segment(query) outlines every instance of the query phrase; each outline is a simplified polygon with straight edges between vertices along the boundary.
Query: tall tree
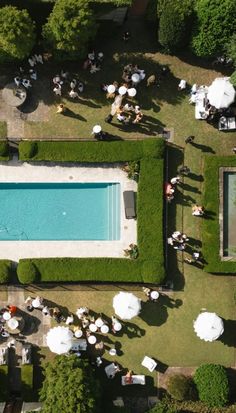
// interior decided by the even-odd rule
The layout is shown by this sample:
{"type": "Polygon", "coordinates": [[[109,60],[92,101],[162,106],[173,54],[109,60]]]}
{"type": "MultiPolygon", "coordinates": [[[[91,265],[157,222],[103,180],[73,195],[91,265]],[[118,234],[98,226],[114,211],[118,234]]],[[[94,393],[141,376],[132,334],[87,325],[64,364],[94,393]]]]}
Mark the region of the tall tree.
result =
{"type": "Polygon", "coordinates": [[[35,28],[34,23],[26,10],[20,10],[15,7],[9,6],[4,7],[0,8],[0,62],[6,62],[15,60],[19,60],[23,59],[28,56],[31,51],[35,41],[35,28]]]}
{"type": "Polygon", "coordinates": [[[53,413],[57,412],[64,413],[94,413],[99,411],[99,387],[97,381],[95,380],[93,371],[87,361],[79,359],[76,355],[64,356],[57,356],[52,363],[47,363],[44,371],[45,379],[40,394],[40,400],[43,401],[43,408],[42,413],[53,413]]]}
{"type": "Polygon", "coordinates": [[[96,33],[97,25],[92,11],[89,6],[89,0],[57,0],[52,12],[50,15],[46,24],[43,28],[43,36],[47,45],[53,50],[56,58],[63,59],[75,59],[79,57],[84,57],[87,51],[88,45],[91,39],[93,39],[96,33]]]}
{"type": "Polygon", "coordinates": [[[196,11],[197,19],[192,39],[192,49],[196,55],[206,57],[212,57],[216,56],[224,51],[229,39],[235,31],[236,23],[236,4],[235,0],[197,0],[196,5],[196,11]]]}

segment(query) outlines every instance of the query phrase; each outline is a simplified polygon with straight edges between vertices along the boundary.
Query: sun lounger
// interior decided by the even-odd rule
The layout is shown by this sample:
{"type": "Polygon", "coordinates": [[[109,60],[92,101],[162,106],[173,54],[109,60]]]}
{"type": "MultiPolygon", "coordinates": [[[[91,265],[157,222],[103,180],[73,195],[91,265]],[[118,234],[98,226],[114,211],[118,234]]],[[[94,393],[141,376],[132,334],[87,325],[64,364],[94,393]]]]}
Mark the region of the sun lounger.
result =
{"type": "Polygon", "coordinates": [[[132,375],[132,380],[129,384],[126,380],[126,376],[122,376],[121,381],[121,382],[123,386],[127,385],[131,385],[136,384],[145,385],[145,376],[143,375],[132,375]]]}
{"type": "Polygon", "coordinates": [[[25,345],[22,349],[22,364],[31,364],[31,356],[32,350],[31,352],[32,348],[31,345],[25,345]]]}
{"type": "Polygon", "coordinates": [[[0,350],[0,365],[6,365],[8,362],[8,348],[6,347],[1,347],[0,350]]]}
{"type": "Polygon", "coordinates": [[[126,219],[132,219],[136,217],[135,204],[135,196],[134,191],[124,191],[123,194],[125,210],[125,213],[126,219]]]}
{"type": "Polygon", "coordinates": [[[157,365],[156,361],[151,358],[147,356],[145,356],[141,364],[143,364],[141,365],[145,367],[151,372],[153,372],[157,366],[157,365]]]}

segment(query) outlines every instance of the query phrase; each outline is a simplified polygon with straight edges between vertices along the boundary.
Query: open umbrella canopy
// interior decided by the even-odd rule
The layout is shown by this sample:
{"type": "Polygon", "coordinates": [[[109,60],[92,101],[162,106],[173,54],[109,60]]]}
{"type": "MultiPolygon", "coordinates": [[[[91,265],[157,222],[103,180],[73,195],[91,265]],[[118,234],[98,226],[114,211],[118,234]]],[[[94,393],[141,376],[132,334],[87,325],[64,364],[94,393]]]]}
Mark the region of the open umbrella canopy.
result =
{"type": "Polygon", "coordinates": [[[57,354],[61,354],[68,353],[72,346],[73,340],[73,334],[71,330],[67,327],[59,326],[57,327],[51,328],[47,334],[46,339],[47,345],[52,352],[57,354]]]}
{"type": "Polygon", "coordinates": [[[194,323],[194,330],[199,338],[200,338],[206,341],[211,341],[209,342],[216,340],[223,333],[224,329],[223,321],[217,314],[208,312],[204,312],[200,314],[199,315],[194,323]]]}
{"type": "Polygon", "coordinates": [[[219,109],[223,108],[227,108],[234,102],[235,98],[235,90],[231,82],[229,77],[225,77],[221,78],[216,78],[208,89],[208,93],[207,97],[211,105],[219,109]]]}
{"type": "Polygon", "coordinates": [[[118,316],[122,319],[130,319],[138,315],[141,309],[141,300],[138,298],[133,294],[132,293],[120,292],[120,293],[116,295],[113,299],[113,307],[117,316],[118,316]]]}

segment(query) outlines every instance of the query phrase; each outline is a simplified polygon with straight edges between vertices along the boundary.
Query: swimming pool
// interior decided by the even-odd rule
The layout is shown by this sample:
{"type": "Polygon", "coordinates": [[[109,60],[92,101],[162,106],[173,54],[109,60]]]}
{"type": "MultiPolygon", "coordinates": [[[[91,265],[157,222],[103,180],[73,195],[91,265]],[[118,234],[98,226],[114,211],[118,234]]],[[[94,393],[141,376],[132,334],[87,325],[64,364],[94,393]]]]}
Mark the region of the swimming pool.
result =
{"type": "Polygon", "coordinates": [[[236,258],[236,233],[235,229],[236,225],[236,172],[223,172],[223,189],[224,187],[223,196],[223,255],[226,257],[232,257],[236,258]]]}
{"type": "Polygon", "coordinates": [[[120,183],[74,183],[11,183],[0,183],[0,240],[86,240],[120,240],[120,183]]]}

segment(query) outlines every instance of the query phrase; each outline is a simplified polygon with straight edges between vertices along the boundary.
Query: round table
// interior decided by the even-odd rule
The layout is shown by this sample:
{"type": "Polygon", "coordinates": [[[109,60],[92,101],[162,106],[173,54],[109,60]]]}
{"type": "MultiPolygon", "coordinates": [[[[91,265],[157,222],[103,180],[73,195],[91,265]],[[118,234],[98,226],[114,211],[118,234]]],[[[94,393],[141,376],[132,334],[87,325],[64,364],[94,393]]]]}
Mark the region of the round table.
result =
{"type": "Polygon", "coordinates": [[[119,331],[123,328],[122,327],[121,323],[117,322],[119,323],[115,323],[113,326],[114,330],[118,332],[119,331]]]}
{"type": "Polygon", "coordinates": [[[159,298],[159,294],[158,291],[152,291],[150,294],[151,299],[156,300],[159,298]]]}
{"type": "Polygon", "coordinates": [[[6,323],[6,329],[10,334],[14,335],[18,334],[23,330],[25,323],[24,318],[19,316],[20,317],[14,317],[6,323]],[[17,322],[17,327],[16,325],[17,322]],[[16,328],[13,328],[14,327],[16,328]]]}
{"type": "Polygon", "coordinates": [[[111,348],[109,351],[109,353],[111,356],[115,356],[117,353],[116,349],[115,348],[111,348]]]}
{"type": "Polygon", "coordinates": [[[101,333],[105,334],[109,332],[109,327],[105,324],[104,323],[101,327],[101,333]]]}
{"type": "Polygon", "coordinates": [[[19,325],[19,321],[14,317],[13,317],[7,321],[7,326],[12,330],[13,330],[17,329],[19,325]]]}
{"type": "Polygon", "coordinates": [[[88,340],[89,344],[95,344],[97,340],[95,336],[93,335],[92,335],[88,337],[88,340]]]}
{"type": "Polygon", "coordinates": [[[6,311],[3,313],[3,319],[6,321],[10,320],[11,316],[10,312],[6,311]]]}
{"type": "Polygon", "coordinates": [[[7,84],[4,88],[2,92],[2,97],[6,104],[13,107],[18,107],[22,105],[25,101],[27,97],[27,93],[25,88],[22,86],[16,86],[15,81],[11,83],[7,84]]]}
{"type": "Polygon", "coordinates": [[[99,328],[103,327],[101,326],[104,325],[104,320],[103,322],[102,318],[97,318],[99,319],[96,319],[95,323],[98,328],[99,328]]]}
{"type": "Polygon", "coordinates": [[[89,330],[92,332],[96,332],[98,328],[96,324],[95,323],[91,323],[89,326],[89,330]]]}
{"type": "Polygon", "coordinates": [[[74,334],[76,338],[81,338],[83,335],[83,331],[81,329],[77,329],[79,330],[76,330],[74,334]]]}

